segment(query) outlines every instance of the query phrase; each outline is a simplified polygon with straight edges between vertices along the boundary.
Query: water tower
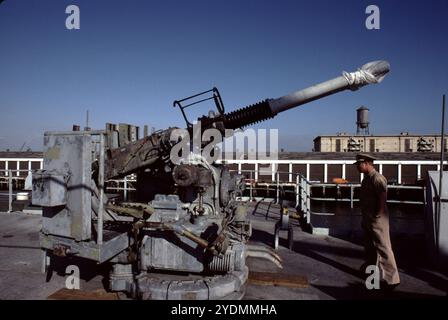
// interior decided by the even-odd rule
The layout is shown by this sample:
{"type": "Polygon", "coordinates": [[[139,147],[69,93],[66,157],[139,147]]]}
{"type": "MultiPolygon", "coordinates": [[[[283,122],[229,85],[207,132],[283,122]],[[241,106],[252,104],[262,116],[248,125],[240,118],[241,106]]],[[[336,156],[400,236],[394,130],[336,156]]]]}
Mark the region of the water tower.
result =
{"type": "Polygon", "coordinates": [[[357,123],[356,121],[357,127],[357,135],[369,135],[369,127],[368,114],[369,110],[366,106],[361,106],[356,110],[357,112],[357,123]]]}

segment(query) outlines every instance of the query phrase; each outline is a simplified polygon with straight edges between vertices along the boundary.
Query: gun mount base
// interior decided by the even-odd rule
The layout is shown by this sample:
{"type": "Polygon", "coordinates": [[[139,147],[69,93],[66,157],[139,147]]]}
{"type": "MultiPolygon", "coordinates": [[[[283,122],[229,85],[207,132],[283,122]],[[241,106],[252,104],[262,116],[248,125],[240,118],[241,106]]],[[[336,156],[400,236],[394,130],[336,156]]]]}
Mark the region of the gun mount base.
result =
{"type": "Polygon", "coordinates": [[[153,273],[143,272],[134,277],[128,273],[128,275],[112,273],[110,285],[112,289],[121,289],[128,292],[132,298],[146,300],[239,300],[244,296],[249,272],[246,266],[242,271],[235,271],[221,275],[206,276],[196,275],[188,275],[153,273]]]}

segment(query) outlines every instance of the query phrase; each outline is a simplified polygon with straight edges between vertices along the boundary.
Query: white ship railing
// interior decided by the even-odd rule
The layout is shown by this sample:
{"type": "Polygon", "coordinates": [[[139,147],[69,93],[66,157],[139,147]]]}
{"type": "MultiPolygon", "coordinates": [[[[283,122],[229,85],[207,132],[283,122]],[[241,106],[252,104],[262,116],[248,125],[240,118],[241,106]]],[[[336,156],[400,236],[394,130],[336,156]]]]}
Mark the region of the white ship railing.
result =
{"type": "MultiPolygon", "coordinates": [[[[303,174],[307,180],[311,180],[311,166],[316,165],[324,165],[323,183],[328,183],[328,165],[342,165],[342,171],[341,178],[346,179],[347,166],[353,166],[354,160],[275,160],[265,160],[236,159],[232,160],[216,161],[219,163],[224,163],[229,165],[234,164],[238,165],[238,172],[242,172],[242,165],[254,165],[255,180],[258,180],[259,172],[259,168],[262,167],[264,171],[267,166],[271,165],[271,181],[275,181],[275,176],[277,171],[278,165],[282,165],[286,164],[290,166],[288,167],[289,177],[288,182],[293,182],[293,165],[306,165],[306,174],[303,174]]],[[[397,183],[402,184],[402,166],[407,165],[416,165],[416,175],[417,179],[422,179],[422,166],[429,165],[437,166],[437,171],[440,171],[440,161],[436,160],[378,160],[374,162],[378,167],[379,173],[383,174],[383,165],[397,165],[397,183]]],[[[359,176],[359,181],[363,180],[363,175],[362,172],[359,176]]],[[[444,165],[448,165],[448,161],[444,161],[444,165]]]]}

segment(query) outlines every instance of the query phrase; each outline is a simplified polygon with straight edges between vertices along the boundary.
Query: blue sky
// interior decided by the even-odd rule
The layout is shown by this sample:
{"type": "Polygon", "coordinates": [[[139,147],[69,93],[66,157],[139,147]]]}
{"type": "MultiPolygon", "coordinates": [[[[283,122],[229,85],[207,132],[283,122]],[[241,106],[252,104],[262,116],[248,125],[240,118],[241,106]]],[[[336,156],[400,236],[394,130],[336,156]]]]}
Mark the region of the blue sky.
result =
{"type": "Polygon", "coordinates": [[[172,101],[215,86],[220,89],[227,111],[268,98],[274,98],[340,75],[342,70],[351,71],[372,60],[385,59],[391,63],[391,72],[381,84],[366,87],[356,92],[345,92],[319,100],[279,115],[273,120],[259,124],[255,128],[279,128],[280,147],[288,150],[311,151],[314,136],[339,132],[355,132],[355,109],[362,104],[370,108],[371,133],[391,134],[407,131],[414,133],[435,133],[440,131],[441,95],[447,93],[448,75],[448,58],[447,30],[448,1],[350,1],[222,0],[158,1],[70,0],[5,0],[0,7],[0,149],[19,149],[23,143],[35,150],[42,149],[43,133],[49,130],[70,130],[73,123],[84,125],[86,110],[90,112],[90,126],[96,129],[104,128],[106,122],[144,124],[160,129],[170,126],[184,126],[180,112],[172,107],[172,101]],[[70,3],[80,7],[81,30],[65,29],[65,9],[70,3]],[[364,23],[367,16],[365,9],[370,3],[380,7],[381,30],[367,30],[364,23]]]}

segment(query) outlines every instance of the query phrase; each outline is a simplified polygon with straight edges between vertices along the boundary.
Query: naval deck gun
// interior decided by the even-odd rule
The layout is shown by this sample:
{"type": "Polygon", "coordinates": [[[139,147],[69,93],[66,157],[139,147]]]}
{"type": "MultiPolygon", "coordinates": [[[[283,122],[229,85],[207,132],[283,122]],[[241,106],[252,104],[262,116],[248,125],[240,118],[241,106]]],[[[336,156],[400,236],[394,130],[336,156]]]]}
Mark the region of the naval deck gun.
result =
{"type": "MultiPolygon", "coordinates": [[[[44,254],[44,267],[48,268],[54,256],[74,256],[112,265],[109,281],[109,290],[125,292],[136,299],[203,299],[242,298],[248,277],[248,269],[245,262],[247,256],[265,257],[280,267],[279,257],[272,251],[246,246],[251,234],[251,224],[246,215],[246,207],[236,199],[242,194],[242,176],[229,172],[225,166],[213,163],[199,156],[188,156],[181,164],[171,161],[170,153],[179,141],[172,135],[178,128],[165,129],[131,142],[122,139],[114,126],[107,126],[106,130],[54,132],[46,132],[44,136],[44,169],[33,173],[33,204],[43,206],[43,220],[40,241],[44,254]],[[124,177],[131,174],[137,175],[136,201],[128,202],[110,197],[105,192],[106,180],[124,177]]],[[[389,71],[389,64],[385,61],[374,61],[351,73],[345,72],[338,77],[276,99],[268,99],[240,109],[226,113],[219,92],[216,88],[187,98],[174,101],[173,105],[179,107],[186,121],[186,131],[194,135],[194,126],[186,117],[185,108],[198,102],[191,102],[192,97],[204,101],[203,94],[210,94],[216,105],[217,112],[199,118],[201,133],[208,129],[215,129],[224,134],[226,130],[240,128],[275,117],[279,113],[344,90],[356,90],[366,85],[380,82],[389,71]]]]}

